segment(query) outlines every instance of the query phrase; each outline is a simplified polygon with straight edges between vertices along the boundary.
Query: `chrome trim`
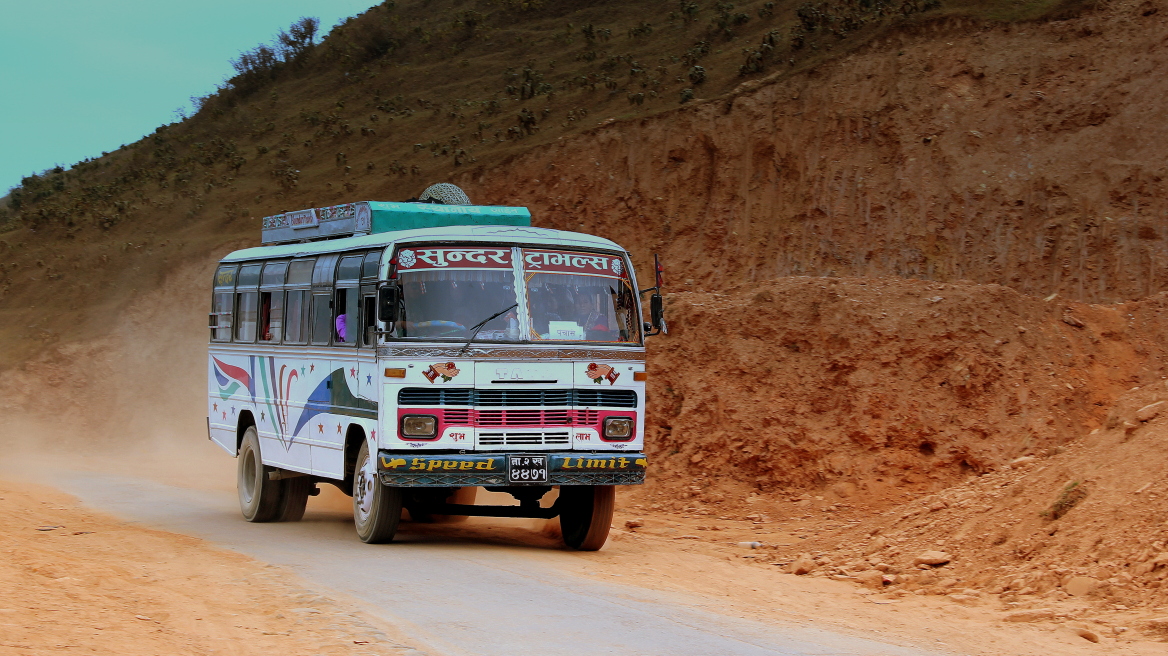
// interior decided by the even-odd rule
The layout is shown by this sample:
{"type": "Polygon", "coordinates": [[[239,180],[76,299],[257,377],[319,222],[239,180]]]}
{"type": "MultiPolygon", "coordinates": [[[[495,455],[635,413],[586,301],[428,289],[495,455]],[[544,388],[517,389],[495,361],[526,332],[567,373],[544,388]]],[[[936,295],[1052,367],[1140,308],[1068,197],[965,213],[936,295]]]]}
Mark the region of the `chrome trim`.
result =
{"type": "Polygon", "coordinates": [[[571,349],[564,348],[536,349],[473,347],[464,351],[461,347],[395,346],[382,345],[377,347],[377,357],[382,358],[399,358],[450,359],[455,358],[468,359],[528,359],[605,360],[645,361],[645,350],[633,350],[571,349]]]}

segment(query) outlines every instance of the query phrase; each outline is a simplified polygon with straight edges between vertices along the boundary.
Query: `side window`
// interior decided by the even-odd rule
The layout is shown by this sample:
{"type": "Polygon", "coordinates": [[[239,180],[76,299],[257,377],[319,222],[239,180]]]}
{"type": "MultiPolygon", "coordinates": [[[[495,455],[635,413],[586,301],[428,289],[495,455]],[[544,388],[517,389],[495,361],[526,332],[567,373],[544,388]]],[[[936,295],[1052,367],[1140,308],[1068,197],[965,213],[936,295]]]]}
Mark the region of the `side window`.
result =
{"type": "Polygon", "coordinates": [[[290,263],[287,274],[286,282],[288,289],[284,311],[285,343],[305,344],[309,341],[311,321],[311,294],[309,290],[312,280],[312,276],[315,260],[297,260],[290,263]]]}
{"type": "Polygon", "coordinates": [[[285,308],[286,324],[285,322],[285,343],[300,344],[307,343],[309,334],[309,318],[310,292],[306,290],[289,290],[287,294],[287,300],[285,308]]]}
{"type": "Polygon", "coordinates": [[[238,265],[223,265],[217,268],[215,277],[212,310],[210,318],[211,340],[218,342],[226,342],[231,340],[233,323],[234,290],[238,265]]]}
{"type": "Polygon", "coordinates": [[[342,288],[336,290],[335,302],[334,327],[335,332],[334,337],[335,343],[355,344],[359,330],[358,305],[359,301],[358,290],[354,288],[342,288]]]}
{"type": "Polygon", "coordinates": [[[362,256],[348,256],[341,259],[338,268],[336,280],[340,281],[357,280],[361,277],[362,256]]]}
{"type": "Polygon", "coordinates": [[[362,269],[361,278],[374,278],[378,277],[380,261],[382,253],[381,251],[373,251],[366,254],[362,264],[362,269]]]}
{"type": "Polygon", "coordinates": [[[253,291],[236,294],[238,298],[236,341],[249,343],[255,341],[256,335],[258,301],[258,293],[253,291]]]}
{"type": "Polygon", "coordinates": [[[312,344],[323,345],[329,344],[330,336],[333,331],[333,320],[332,303],[330,299],[330,294],[312,294],[312,344]]]}
{"type": "Polygon", "coordinates": [[[282,289],[289,262],[283,262],[269,262],[264,267],[261,282],[261,289],[259,303],[259,327],[258,336],[260,341],[267,342],[279,342],[281,337],[284,312],[284,293],[282,289]]]}
{"type": "Polygon", "coordinates": [[[232,317],[233,293],[229,291],[225,293],[215,292],[213,302],[213,313],[212,340],[222,342],[230,341],[232,332],[232,317]]]}
{"type": "Polygon", "coordinates": [[[362,346],[374,346],[376,343],[376,317],[377,307],[375,295],[365,295],[362,300],[362,346]]]}
{"type": "MultiPolygon", "coordinates": [[[[347,286],[336,289],[335,294],[333,321],[334,332],[333,337],[334,343],[353,345],[358,341],[359,325],[358,311],[359,307],[358,288],[347,286]]],[[[360,279],[363,255],[341,257],[337,270],[337,284],[344,283],[354,284],[360,279]]]]}
{"type": "Polygon", "coordinates": [[[284,293],[280,291],[260,292],[259,340],[266,342],[279,342],[282,330],[284,306],[284,293]]]}
{"type": "Polygon", "coordinates": [[[236,296],[236,341],[250,343],[256,340],[259,309],[259,294],[258,289],[261,265],[245,265],[240,269],[236,296]]]}

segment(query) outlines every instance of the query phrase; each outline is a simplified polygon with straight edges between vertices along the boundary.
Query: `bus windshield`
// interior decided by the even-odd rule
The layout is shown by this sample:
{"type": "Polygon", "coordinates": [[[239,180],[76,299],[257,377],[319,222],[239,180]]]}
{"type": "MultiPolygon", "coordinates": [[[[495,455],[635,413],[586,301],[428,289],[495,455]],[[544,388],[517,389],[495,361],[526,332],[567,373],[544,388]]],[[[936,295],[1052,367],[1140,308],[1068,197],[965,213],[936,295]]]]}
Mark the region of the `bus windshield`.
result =
{"type": "Polygon", "coordinates": [[[404,312],[394,331],[395,336],[401,338],[443,338],[469,340],[475,327],[496,313],[511,308],[480,326],[473,338],[480,341],[517,342],[520,338],[517,304],[511,248],[494,248],[436,247],[430,248],[403,249],[397,253],[397,261],[404,312]]]}
{"type": "Polygon", "coordinates": [[[394,338],[469,340],[492,342],[553,342],[640,343],[641,337],[637,301],[623,256],[543,249],[514,249],[510,247],[419,246],[400,249],[395,258],[402,302],[400,317],[392,332],[394,338]],[[516,284],[516,270],[523,270],[523,279],[516,284]],[[514,257],[520,257],[522,268],[515,266],[514,257]]]}
{"type": "Polygon", "coordinates": [[[636,308],[636,297],[623,257],[581,252],[523,249],[524,273],[529,318],[528,335],[531,341],[607,342],[636,343],[640,341],[639,323],[636,308]]]}

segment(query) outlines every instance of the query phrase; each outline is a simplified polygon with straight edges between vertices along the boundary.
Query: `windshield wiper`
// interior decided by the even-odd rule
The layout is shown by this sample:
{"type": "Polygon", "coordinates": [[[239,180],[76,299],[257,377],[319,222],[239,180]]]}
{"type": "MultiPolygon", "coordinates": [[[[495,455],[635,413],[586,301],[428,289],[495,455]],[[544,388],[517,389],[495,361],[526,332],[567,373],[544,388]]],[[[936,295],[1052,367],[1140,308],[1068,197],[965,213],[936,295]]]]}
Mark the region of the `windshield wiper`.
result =
{"type": "Polygon", "coordinates": [[[518,307],[518,302],[511,305],[485,319],[471,328],[471,333],[469,339],[459,353],[460,356],[464,354],[469,348],[474,339],[478,333],[487,323],[509,311],[518,307]]]}

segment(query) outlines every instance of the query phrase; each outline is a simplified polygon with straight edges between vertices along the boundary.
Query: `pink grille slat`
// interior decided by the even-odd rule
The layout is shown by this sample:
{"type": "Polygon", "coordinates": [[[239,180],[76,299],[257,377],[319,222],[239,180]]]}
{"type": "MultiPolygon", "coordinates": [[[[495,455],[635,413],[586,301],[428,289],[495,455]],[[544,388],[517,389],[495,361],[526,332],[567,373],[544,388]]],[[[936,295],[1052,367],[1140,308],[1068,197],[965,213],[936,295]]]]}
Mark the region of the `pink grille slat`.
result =
{"type": "Polygon", "coordinates": [[[572,408],[526,409],[500,409],[448,408],[425,408],[409,409],[408,412],[424,413],[437,415],[442,425],[450,425],[497,428],[502,427],[566,426],[585,427],[599,429],[600,414],[597,410],[572,408]]]}

